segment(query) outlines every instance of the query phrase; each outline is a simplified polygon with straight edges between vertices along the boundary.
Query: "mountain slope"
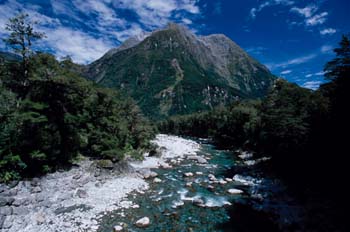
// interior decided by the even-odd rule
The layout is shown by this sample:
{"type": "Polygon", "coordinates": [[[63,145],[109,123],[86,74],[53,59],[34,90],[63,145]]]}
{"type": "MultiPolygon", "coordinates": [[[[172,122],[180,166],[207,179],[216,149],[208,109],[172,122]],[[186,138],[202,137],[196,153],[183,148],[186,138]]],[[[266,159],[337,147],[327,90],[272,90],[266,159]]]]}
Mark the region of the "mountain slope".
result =
{"type": "Polygon", "coordinates": [[[265,95],[274,78],[267,68],[252,58],[230,39],[223,35],[213,35],[202,37],[198,37],[185,28],[175,24],[170,24],[165,29],[157,31],[137,39],[131,38],[118,48],[113,49],[100,59],[89,65],[85,71],[85,76],[104,86],[115,88],[123,90],[135,99],[145,114],[153,118],[161,118],[176,114],[186,114],[210,109],[221,104],[227,104],[238,98],[257,98],[265,95]]]}
{"type": "Polygon", "coordinates": [[[20,59],[22,58],[18,55],[13,53],[0,51],[0,59],[2,59],[7,62],[18,61],[22,60],[20,59]]]}

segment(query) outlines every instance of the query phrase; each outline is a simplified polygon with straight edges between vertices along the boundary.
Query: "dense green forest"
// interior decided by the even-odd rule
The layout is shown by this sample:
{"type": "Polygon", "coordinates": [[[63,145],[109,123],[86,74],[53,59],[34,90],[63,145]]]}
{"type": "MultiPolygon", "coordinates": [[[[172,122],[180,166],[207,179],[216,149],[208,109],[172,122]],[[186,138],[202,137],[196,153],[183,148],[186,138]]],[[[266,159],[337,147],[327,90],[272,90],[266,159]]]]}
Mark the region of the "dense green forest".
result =
{"type": "Polygon", "coordinates": [[[258,155],[272,157],[270,168],[292,183],[302,188],[321,188],[323,193],[334,193],[331,188],[325,188],[326,183],[342,184],[345,179],[347,142],[347,134],[349,130],[349,116],[348,103],[350,91],[350,43],[348,37],[343,36],[339,48],[335,49],[336,58],[326,64],[324,69],[326,81],[317,91],[305,89],[281,79],[277,80],[267,97],[262,100],[254,101],[237,102],[228,107],[220,107],[208,112],[185,116],[173,117],[159,123],[159,128],[162,132],[183,135],[205,137],[211,137],[218,145],[230,148],[244,148],[253,151],[258,155]]]}
{"type": "Polygon", "coordinates": [[[142,150],[150,148],[150,141],[156,133],[151,125],[142,115],[139,109],[130,98],[122,97],[118,92],[108,89],[102,88],[79,76],[76,71],[80,68],[68,58],[58,61],[53,55],[31,51],[32,43],[37,43],[45,36],[34,31],[31,23],[26,15],[20,15],[10,20],[7,26],[11,36],[4,41],[21,57],[21,61],[1,59],[0,65],[0,181],[6,181],[48,172],[69,164],[81,154],[87,156],[117,161],[123,159],[125,154],[139,158],[142,150]]]}

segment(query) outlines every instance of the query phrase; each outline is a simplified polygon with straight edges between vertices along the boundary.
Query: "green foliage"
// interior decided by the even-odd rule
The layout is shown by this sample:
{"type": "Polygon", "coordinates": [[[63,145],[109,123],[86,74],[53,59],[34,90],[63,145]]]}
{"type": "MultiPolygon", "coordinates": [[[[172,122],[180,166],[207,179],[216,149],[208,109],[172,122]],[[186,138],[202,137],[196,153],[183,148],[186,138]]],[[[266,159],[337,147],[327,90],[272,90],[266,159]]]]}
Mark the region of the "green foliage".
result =
{"type": "Polygon", "coordinates": [[[29,59],[32,54],[31,48],[35,40],[41,39],[46,36],[42,33],[41,33],[34,30],[33,26],[37,22],[30,22],[28,14],[21,13],[16,16],[9,19],[9,21],[6,25],[5,29],[11,33],[8,38],[4,39],[4,42],[11,47],[16,54],[20,55],[21,59],[22,59],[20,72],[21,72],[22,83],[21,84],[25,86],[29,83],[27,79],[28,77],[29,68],[28,70],[29,59]]]}
{"type": "MultiPolygon", "coordinates": [[[[141,115],[139,110],[133,101],[123,97],[115,91],[101,88],[82,78],[72,71],[74,66],[66,60],[59,63],[52,55],[41,53],[30,58],[28,78],[29,83],[26,87],[26,95],[19,97],[14,92],[21,90],[13,87],[11,80],[4,82],[5,86],[1,87],[0,116],[1,120],[0,131],[0,175],[2,181],[6,181],[26,175],[32,175],[49,172],[60,166],[65,165],[76,158],[79,153],[98,158],[111,159],[116,161],[122,160],[127,152],[140,149],[147,149],[155,131],[148,121],[141,115]]],[[[2,74],[1,79],[7,79],[2,74]]]]}
{"type": "MultiPolygon", "coordinates": [[[[112,54],[107,54],[102,58],[88,66],[88,70],[85,70],[85,75],[104,86],[117,89],[130,96],[135,100],[144,114],[155,120],[164,119],[170,116],[183,115],[210,110],[217,106],[231,104],[237,97],[246,98],[257,98],[265,95],[275,77],[268,72],[257,62],[251,60],[247,61],[255,65],[246,65],[254,67],[254,71],[241,67],[232,67],[231,71],[238,75],[228,74],[226,78],[217,73],[210,65],[203,67],[200,60],[189,50],[194,50],[195,43],[176,30],[169,29],[154,33],[137,46],[112,54]],[[262,87],[261,83],[267,84],[262,87]]],[[[202,59],[206,59],[205,54],[201,54],[202,59]]],[[[237,62],[237,58],[231,62],[237,62]]]]}

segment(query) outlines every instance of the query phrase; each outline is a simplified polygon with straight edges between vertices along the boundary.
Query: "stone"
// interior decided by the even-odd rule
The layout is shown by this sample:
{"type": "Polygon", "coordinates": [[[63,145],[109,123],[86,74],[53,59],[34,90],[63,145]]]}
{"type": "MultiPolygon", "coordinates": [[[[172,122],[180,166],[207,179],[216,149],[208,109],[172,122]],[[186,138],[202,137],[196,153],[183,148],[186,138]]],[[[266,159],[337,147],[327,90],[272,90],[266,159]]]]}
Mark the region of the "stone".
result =
{"type": "Polygon", "coordinates": [[[163,181],[159,178],[156,178],[152,181],[155,183],[161,183],[163,181]]]}
{"type": "Polygon", "coordinates": [[[187,187],[192,187],[192,182],[188,182],[184,185],[187,187]]]}
{"type": "Polygon", "coordinates": [[[15,199],[11,197],[0,197],[0,207],[6,206],[7,205],[11,205],[14,201],[15,199]]]}
{"type": "Polygon", "coordinates": [[[131,208],[136,209],[140,208],[141,207],[137,204],[133,205],[132,204],[131,208]]]}
{"type": "Polygon", "coordinates": [[[209,180],[214,181],[216,181],[217,180],[215,176],[213,174],[209,174],[208,176],[209,180]]]}
{"type": "Polygon", "coordinates": [[[159,166],[161,166],[161,168],[165,169],[169,169],[173,167],[171,166],[170,165],[166,163],[163,163],[159,166]]]}
{"type": "Polygon", "coordinates": [[[6,217],[4,215],[0,215],[0,229],[4,228],[3,227],[3,225],[5,221],[6,217]]]}
{"type": "Polygon", "coordinates": [[[6,185],[0,184],[0,193],[1,193],[7,190],[8,188],[6,185]]]}
{"type": "Polygon", "coordinates": [[[193,199],[193,204],[199,206],[203,206],[204,205],[204,201],[203,200],[198,198],[199,199],[193,199]]]}
{"type": "Polygon", "coordinates": [[[25,206],[29,204],[29,200],[25,198],[17,198],[12,204],[12,205],[17,207],[20,206],[25,206]]]}
{"type": "Polygon", "coordinates": [[[193,173],[192,172],[189,172],[182,174],[186,177],[192,177],[193,175],[193,173]]]}
{"type": "Polygon", "coordinates": [[[223,180],[221,180],[218,182],[222,185],[223,185],[227,184],[227,181],[223,180]]]}
{"type": "Polygon", "coordinates": [[[29,213],[29,210],[25,207],[14,207],[13,210],[13,214],[16,215],[25,215],[29,213]]]}
{"type": "Polygon", "coordinates": [[[204,158],[199,156],[193,155],[189,155],[191,156],[187,156],[187,159],[191,160],[195,160],[196,161],[200,164],[206,164],[209,162],[204,158]]]}
{"type": "Polygon", "coordinates": [[[203,172],[197,172],[194,174],[199,175],[203,175],[203,172]]]}
{"type": "Polygon", "coordinates": [[[7,216],[12,215],[13,213],[13,209],[9,206],[3,206],[5,207],[1,207],[0,210],[0,215],[7,216]]]}
{"type": "Polygon", "coordinates": [[[158,176],[159,175],[155,172],[151,171],[150,173],[150,177],[153,178],[158,176]]]}
{"type": "Polygon", "coordinates": [[[150,224],[150,219],[148,217],[144,217],[136,221],[135,225],[140,228],[144,228],[149,226],[150,224]]]}
{"type": "Polygon", "coordinates": [[[216,188],[214,187],[215,186],[209,185],[206,187],[210,190],[214,190],[216,188]]]}
{"type": "Polygon", "coordinates": [[[114,168],[114,165],[112,161],[110,160],[101,160],[97,161],[97,167],[104,169],[108,169],[110,170],[114,168]]]}
{"type": "Polygon", "coordinates": [[[242,190],[236,189],[229,189],[226,191],[230,194],[236,195],[237,194],[241,194],[244,192],[242,190]]]}
{"type": "Polygon", "coordinates": [[[87,198],[88,196],[87,192],[85,190],[79,189],[78,189],[76,193],[76,195],[80,198],[87,198]]]}
{"type": "Polygon", "coordinates": [[[144,179],[148,179],[153,178],[158,176],[159,175],[155,172],[151,171],[148,169],[142,169],[144,170],[139,170],[139,172],[143,177],[144,179]]]}
{"type": "Polygon", "coordinates": [[[230,178],[225,178],[225,181],[230,182],[234,181],[230,178]]]}
{"type": "Polygon", "coordinates": [[[124,230],[124,228],[122,226],[118,225],[116,226],[114,226],[113,230],[114,228],[114,232],[120,232],[124,230]]]}
{"type": "Polygon", "coordinates": [[[35,217],[35,219],[37,223],[37,224],[41,225],[41,224],[45,223],[46,220],[44,214],[42,213],[38,213],[35,217]]]}
{"type": "Polygon", "coordinates": [[[42,191],[41,187],[37,186],[33,188],[31,192],[34,193],[38,193],[42,191]]]}
{"type": "Polygon", "coordinates": [[[40,186],[40,179],[38,178],[33,178],[31,182],[30,180],[30,185],[34,187],[36,187],[40,186]]]}
{"type": "Polygon", "coordinates": [[[14,216],[6,216],[4,220],[1,227],[3,228],[1,229],[10,229],[12,227],[14,218],[12,217],[14,216]]]}
{"type": "Polygon", "coordinates": [[[72,177],[72,178],[76,180],[81,178],[82,176],[82,174],[80,173],[77,174],[72,177]]]}

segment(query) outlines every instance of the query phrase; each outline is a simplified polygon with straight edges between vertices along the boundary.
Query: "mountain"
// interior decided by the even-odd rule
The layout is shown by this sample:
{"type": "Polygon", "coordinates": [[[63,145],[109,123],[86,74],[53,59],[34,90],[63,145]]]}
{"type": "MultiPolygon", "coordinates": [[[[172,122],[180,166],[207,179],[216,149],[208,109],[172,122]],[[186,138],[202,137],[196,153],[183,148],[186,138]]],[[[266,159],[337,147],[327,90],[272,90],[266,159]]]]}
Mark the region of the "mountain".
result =
{"type": "Polygon", "coordinates": [[[86,77],[104,86],[120,89],[135,99],[145,114],[153,118],[162,118],[177,114],[186,114],[211,109],[218,105],[225,105],[237,99],[256,98],[263,97],[267,92],[275,78],[267,68],[251,57],[235,43],[224,35],[218,34],[206,36],[197,36],[185,27],[171,23],[166,28],[126,40],[120,47],[112,49],[101,58],[87,66],[84,73],[86,77]]]}
{"type": "Polygon", "coordinates": [[[22,58],[18,55],[13,53],[0,51],[0,59],[4,59],[4,60],[9,62],[12,61],[20,61],[21,59],[22,58]]]}

